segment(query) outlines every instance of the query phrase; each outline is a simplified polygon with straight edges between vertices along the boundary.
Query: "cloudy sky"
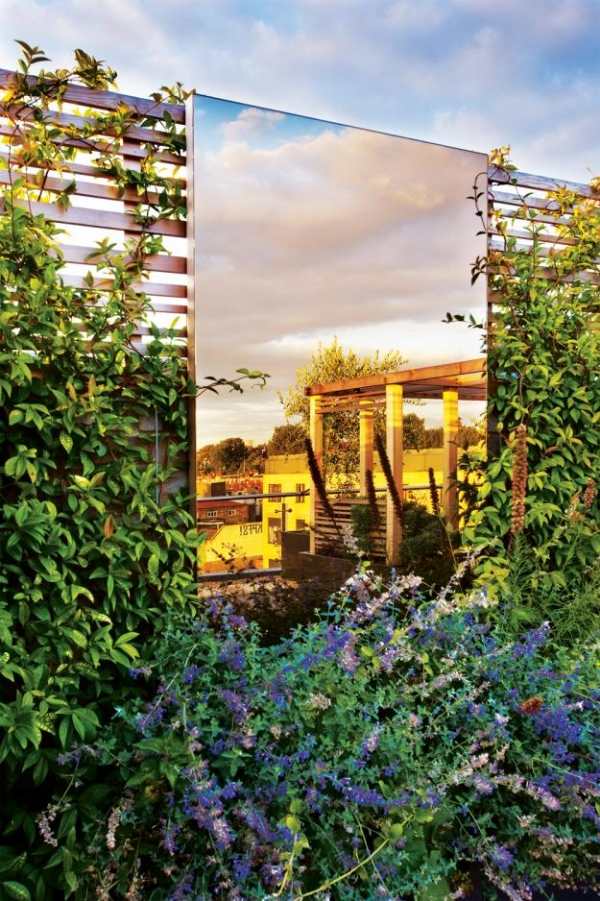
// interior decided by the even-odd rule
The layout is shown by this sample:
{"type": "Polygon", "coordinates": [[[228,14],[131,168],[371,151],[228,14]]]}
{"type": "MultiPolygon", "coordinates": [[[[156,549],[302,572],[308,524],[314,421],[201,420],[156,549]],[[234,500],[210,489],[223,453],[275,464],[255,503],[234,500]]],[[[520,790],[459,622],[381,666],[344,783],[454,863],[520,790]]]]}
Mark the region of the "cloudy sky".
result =
{"type": "Polygon", "coordinates": [[[110,61],[119,71],[122,90],[146,94],[158,84],[181,81],[199,92],[484,151],[509,142],[522,169],[583,179],[600,167],[600,105],[599,0],[363,0],[105,0],[0,0],[0,63],[8,68],[14,58],[13,38],[20,37],[43,46],[58,63],[67,63],[71,49],[77,45],[110,61]]]}
{"type": "MultiPolygon", "coordinates": [[[[508,142],[521,169],[582,181],[600,172],[600,0],[322,0],[102,0],[0,0],[0,66],[11,68],[15,57],[14,37],[42,46],[57,65],[68,64],[72,48],[79,46],[111,63],[119,72],[119,87],[127,93],[147,94],[157,86],[178,80],[201,93],[479,151],[508,142]]],[[[467,336],[448,348],[447,329],[424,347],[423,325],[438,322],[440,310],[477,307],[478,297],[467,294],[466,266],[474,247],[468,209],[459,205],[479,158],[330,126],[230,104],[207,106],[204,137],[206,297],[220,299],[207,320],[206,362],[217,376],[228,373],[234,365],[257,366],[274,372],[274,387],[303,360],[318,339],[333,336],[366,349],[395,345],[413,362],[422,361],[424,348],[432,359],[471,356],[467,336]],[[242,320],[247,358],[234,353],[242,320]]],[[[246,395],[244,401],[258,437],[264,437],[276,413],[273,396],[246,395]]],[[[230,429],[241,435],[235,406],[205,421],[207,441],[230,429]]]]}
{"type": "MultiPolygon", "coordinates": [[[[480,154],[200,96],[196,100],[198,145],[201,152],[197,244],[201,261],[197,291],[202,312],[199,333],[199,357],[202,374],[214,374],[243,363],[270,372],[269,390],[219,398],[207,397],[202,404],[200,444],[234,434],[257,440],[266,439],[283,417],[277,394],[293,384],[296,369],[306,364],[318,343],[329,344],[335,335],[343,346],[362,352],[399,350],[410,367],[479,356],[481,334],[463,326],[442,324],[446,311],[471,312],[481,321],[484,313],[484,285],[469,286],[469,263],[483,249],[472,207],[466,197],[476,174],[486,167],[486,158],[480,154]]],[[[434,422],[440,421],[441,403],[429,405],[434,422]]]]}

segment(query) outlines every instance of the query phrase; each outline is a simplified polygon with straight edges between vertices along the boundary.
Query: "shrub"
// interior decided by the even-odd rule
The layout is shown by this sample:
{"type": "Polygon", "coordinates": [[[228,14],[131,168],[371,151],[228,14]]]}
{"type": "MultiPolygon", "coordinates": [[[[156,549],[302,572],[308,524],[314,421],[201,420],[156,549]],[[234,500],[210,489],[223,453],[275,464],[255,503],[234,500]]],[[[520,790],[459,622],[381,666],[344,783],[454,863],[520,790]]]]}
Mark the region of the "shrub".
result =
{"type": "Polygon", "coordinates": [[[431,586],[440,587],[448,582],[455,568],[454,549],[458,546],[457,535],[450,531],[441,517],[428,512],[426,508],[417,502],[405,502],[404,507],[404,530],[400,550],[399,570],[405,573],[413,573],[425,580],[431,586]]]}
{"type": "MultiPolygon", "coordinates": [[[[533,891],[598,882],[600,676],[597,666],[598,646],[587,648],[576,661],[547,648],[547,625],[510,641],[488,621],[489,601],[482,592],[463,599],[444,589],[433,602],[420,598],[418,578],[401,576],[387,583],[365,570],[354,575],[325,617],[276,647],[262,648],[257,631],[215,598],[207,615],[194,622],[173,620],[152,659],[131,672],[140,687],[140,699],[117,710],[114,726],[92,747],[78,747],[67,755],[70,778],[112,783],[115,797],[103,820],[90,825],[81,862],[79,897],[217,898],[320,897],[359,898],[414,896],[419,899],[454,897],[467,890],[469,869],[478,868],[488,893],[496,888],[513,899],[529,899],[533,891]]],[[[78,797],[73,789],[58,804],[67,813],[78,797]]]]}

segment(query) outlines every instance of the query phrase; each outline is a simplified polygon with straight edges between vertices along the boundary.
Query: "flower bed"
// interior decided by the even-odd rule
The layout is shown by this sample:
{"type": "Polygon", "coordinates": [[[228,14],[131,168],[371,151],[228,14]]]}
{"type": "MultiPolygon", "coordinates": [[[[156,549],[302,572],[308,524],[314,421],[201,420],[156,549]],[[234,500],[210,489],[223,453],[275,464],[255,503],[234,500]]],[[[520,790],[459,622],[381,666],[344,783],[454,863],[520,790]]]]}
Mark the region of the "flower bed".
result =
{"type": "Polygon", "coordinates": [[[446,589],[432,602],[422,599],[417,577],[397,577],[387,582],[365,570],[352,577],[325,616],[276,646],[263,647],[257,629],[215,598],[205,619],[172,624],[149,664],[131,672],[140,683],[140,701],[120,711],[116,724],[97,747],[74,751],[65,763],[109,781],[121,792],[108,819],[90,829],[87,877],[100,897],[203,898],[458,898],[476,887],[468,874],[478,870],[484,898],[497,892],[513,899],[529,899],[535,893],[598,884],[600,813],[600,675],[597,646],[578,651],[577,661],[552,646],[546,624],[512,641],[493,624],[485,592],[465,598],[446,589]]]}

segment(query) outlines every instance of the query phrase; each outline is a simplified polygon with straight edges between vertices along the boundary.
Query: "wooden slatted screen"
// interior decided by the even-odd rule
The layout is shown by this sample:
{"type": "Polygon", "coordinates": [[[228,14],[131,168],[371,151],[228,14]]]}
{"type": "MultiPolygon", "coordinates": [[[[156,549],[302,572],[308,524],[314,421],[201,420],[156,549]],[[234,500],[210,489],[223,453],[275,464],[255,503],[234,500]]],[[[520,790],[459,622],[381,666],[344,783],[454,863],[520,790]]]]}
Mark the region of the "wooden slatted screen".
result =
{"type": "MultiPolygon", "coordinates": [[[[545,226],[544,231],[537,234],[537,240],[543,244],[540,255],[548,259],[549,265],[540,269],[540,276],[551,279],[556,277],[555,271],[550,265],[551,259],[567,246],[575,244],[575,238],[557,234],[556,224],[569,225],[570,215],[564,215],[557,219],[556,215],[548,215],[553,210],[558,210],[558,204],[551,194],[562,188],[575,193],[580,199],[593,200],[600,204],[600,195],[585,184],[540,176],[518,171],[507,171],[491,165],[488,170],[488,251],[502,251],[504,247],[503,237],[495,227],[495,216],[499,216],[507,226],[506,236],[516,239],[516,249],[526,253],[532,249],[532,232],[526,226],[532,224],[530,210],[535,212],[535,222],[545,226]]],[[[578,279],[600,285],[599,260],[596,266],[578,274],[578,279]]],[[[493,320],[493,307],[500,300],[490,291],[488,296],[489,314],[493,320]]]]}
{"type": "MultiPolygon", "coordinates": [[[[94,277],[94,287],[101,291],[104,283],[92,261],[86,260],[98,241],[107,236],[116,246],[115,253],[122,249],[127,236],[139,234],[142,228],[135,220],[133,212],[140,200],[134,189],[120,193],[111,175],[93,163],[99,151],[88,143],[63,136],[56,139],[77,147],[77,153],[68,173],[50,172],[43,189],[50,194],[62,192],[74,178],[77,187],[70,198],[71,206],[65,211],[52,202],[32,202],[31,209],[64,227],[61,248],[66,263],[62,275],[67,285],[83,288],[86,273],[91,272],[94,277]]],[[[150,296],[152,320],[162,329],[170,328],[176,319],[176,343],[187,358],[190,377],[196,381],[195,365],[193,288],[188,277],[187,222],[172,218],[157,221],[148,230],[163,237],[167,252],[148,257],[145,266],[149,277],[134,288],[150,296]]],[[[169,113],[175,123],[185,127],[186,110],[184,105],[164,104],[115,92],[91,90],[81,86],[72,85],[66,90],[60,110],[51,110],[48,115],[59,124],[82,126],[92,116],[117,109],[124,104],[141,115],[156,118],[169,113]]],[[[137,170],[146,155],[146,145],[160,146],[166,141],[159,127],[132,127],[127,132],[118,151],[125,168],[137,170]]],[[[164,151],[158,153],[162,176],[172,178],[186,193],[186,157],[164,151]]],[[[186,484],[191,494],[195,493],[195,404],[191,403],[189,416],[190,456],[189,465],[173,483],[172,488],[186,484]]],[[[0,106],[0,135],[12,136],[15,128],[6,114],[26,121],[32,113],[0,106]]],[[[142,353],[150,331],[148,327],[140,324],[134,337],[134,344],[142,353]]],[[[0,89],[7,86],[11,71],[0,69],[0,89]]],[[[8,184],[11,177],[5,167],[0,172],[0,186],[8,184]]],[[[0,160],[8,160],[8,147],[0,145],[0,160]]]]}
{"type": "MultiPolygon", "coordinates": [[[[557,232],[556,224],[568,225],[571,217],[567,214],[557,218],[556,213],[559,208],[552,192],[563,189],[573,192],[583,200],[593,200],[600,203],[600,196],[586,184],[541,176],[520,171],[509,171],[490,164],[487,174],[487,244],[488,256],[495,251],[503,251],[505,247],[503,235],[498,231],[497,218],[506,226],[506,237],[514,238],[516,242],[515,249],[523,253],[531,252],[533,244],[532,226],[534,222],[544,226],[543,231],[535,230],[538,244],[538,255],[542,261],[548,259],[548,265],[541,265],[538,271],[540,276],[551,280],[560,278],[564,281],[572,280],[572,276],[560,277],[552,263],[568,245],[575,245],[575,239],[557,232]],[[549,215],[553,209],[556,215],[549,215]],[[532,221],[532,211],[536,217],[532,221]]],[[[495,294],[491,285],[493,273],[493,268],[488,273],[487,303],[488,309],[488,333],[493,336],[494,313],[503,299],[495,294]]],[[[500,439],[493,416],[488,414],[488,454],[495,455],[500,451],[500,439]]],[[[588,269],[577,274],[577,280],[600,284],[600,259],[588,269]]],[[[591,310],[590,324],[593,329],[600,326],[600,314],[591,310]]],[[[490,375],[488,381],[488,396],[492,396],[498,387],[490,375]]]]}

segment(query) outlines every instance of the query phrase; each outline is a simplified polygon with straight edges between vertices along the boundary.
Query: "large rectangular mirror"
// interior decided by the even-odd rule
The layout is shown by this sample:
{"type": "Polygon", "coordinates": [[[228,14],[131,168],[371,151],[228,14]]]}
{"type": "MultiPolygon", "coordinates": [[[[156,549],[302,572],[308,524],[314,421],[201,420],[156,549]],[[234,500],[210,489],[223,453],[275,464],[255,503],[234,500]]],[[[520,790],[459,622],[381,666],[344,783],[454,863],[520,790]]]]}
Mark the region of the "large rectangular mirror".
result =
{"type": "Polygon", "coordinates": [[[372,463],[375,485],[385,508],[385,482],[377,454],[362,446],[371,433],[352,411],[373,402],[374,432],[386,422],[384,378],[362,395],[355,382],[336,393],[331,383],[394,372],[417,371],[403,387],[403,485],[404,497],[427,504],[430,467],[442,491],[449,461],[444,446],[444,394],[456,390],[459,410],[445,414],[455,417],[453,440],[460,446],[479,442],[484,409],[481,370],[458,371],[454,365],[482,359],[481,331],[460,323],[444,324],[447,311],[485,319],[484,285],[470,286],[470,262],[485,249],[469,196],[476,175],[488,168],[485,155],[198,95],[194,99],[196,287],[198,377],[229,375],[241,366],[270,373],[267,388],[203,395],[198,402],[197,466],[198,524],[206,534],[200,568],[206,576],[223,572],[281,568],[285,547],[292,561],[295,548],[315,551],[314,529],[319,499],[310,498],[311,479],[303,441],[311,428],[307,385],[329,386],[321,398],[325,448],[318,448],[329,491],[361,498],[361,467],[372,463]]]}

